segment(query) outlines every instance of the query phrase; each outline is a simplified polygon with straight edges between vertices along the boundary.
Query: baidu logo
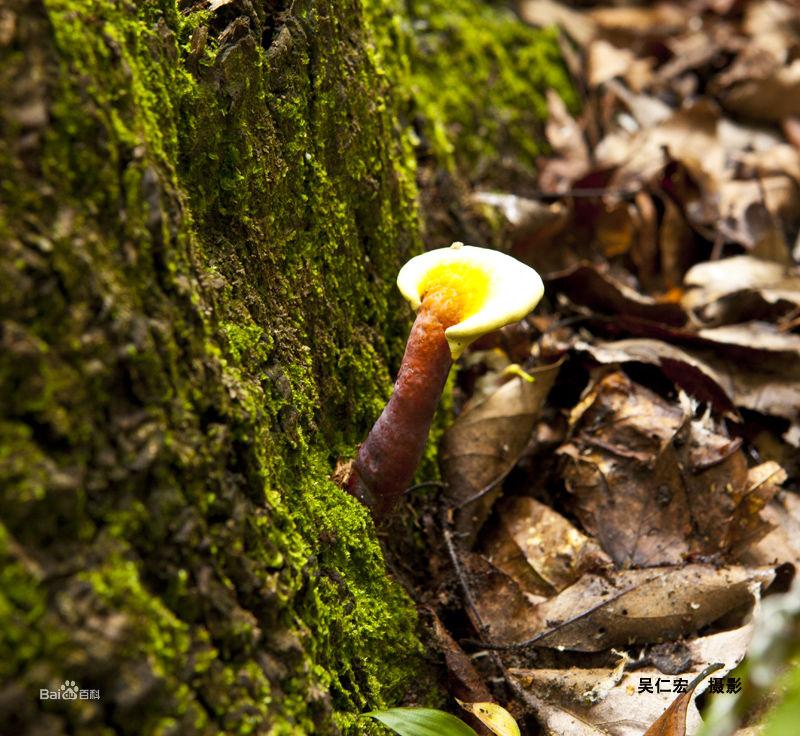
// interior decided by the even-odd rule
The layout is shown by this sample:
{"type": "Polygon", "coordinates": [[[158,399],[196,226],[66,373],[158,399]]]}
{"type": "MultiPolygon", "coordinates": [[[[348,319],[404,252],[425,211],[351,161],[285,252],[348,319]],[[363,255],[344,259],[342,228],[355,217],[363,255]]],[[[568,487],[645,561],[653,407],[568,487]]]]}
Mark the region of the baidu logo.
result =
{"type": "Polygon", "coordinates": [[[94,690],[80,689],[74,680],[65,680],[58,690],[40,689],[39,700],[100,700],[100,690],[94,690]]]}

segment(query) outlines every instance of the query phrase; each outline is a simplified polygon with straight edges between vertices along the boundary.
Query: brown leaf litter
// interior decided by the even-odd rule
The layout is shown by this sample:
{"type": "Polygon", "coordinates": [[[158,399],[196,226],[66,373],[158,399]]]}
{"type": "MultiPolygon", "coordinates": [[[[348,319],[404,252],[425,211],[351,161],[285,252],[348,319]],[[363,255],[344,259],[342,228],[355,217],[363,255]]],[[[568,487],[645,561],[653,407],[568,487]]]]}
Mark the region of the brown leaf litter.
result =
{"type": "Polygon", "coordinates": [[[546,281],[546,300],[536,314],[473,347],[464,357],[455,392],[457,418],[441,440],[440,461],[445,486],[439,498],[414,514],[429,546],[429,566],[418,575],[418,592],[433,617],[434,644],[462,701],[503,703],[534,732],[557,736],[696,735],[702,721],[694,699],[707,688],[707,679],[691,682],[716,663],[723,678],[745,657],[760,599],[785,586],[800,564],[800,269],[800,22],[789,0],[693,0],[689,2],[608,3],[520,0],[519,14],[528,24],[559,27],[566,61],[583,95],[581,110],[570,109],[551,91],[545,133],[552,150],[541,159],[537,180],[517,192],[475,191],[466,196],[470,217],[486,219],[486,239],[536,267],[546,281]]]}

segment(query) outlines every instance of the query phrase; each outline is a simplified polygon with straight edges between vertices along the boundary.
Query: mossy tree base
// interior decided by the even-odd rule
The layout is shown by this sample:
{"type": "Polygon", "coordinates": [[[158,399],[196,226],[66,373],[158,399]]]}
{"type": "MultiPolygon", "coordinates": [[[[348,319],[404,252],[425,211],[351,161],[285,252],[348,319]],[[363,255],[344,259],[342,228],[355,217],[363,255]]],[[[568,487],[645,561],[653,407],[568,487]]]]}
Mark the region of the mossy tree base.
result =
{"type": "Polygon", "coordinates": [[[369,514],[328,479],[338,457],[349,457],[387,398],[410,318],[392,284],[399,265],[421,247],[416,206],[415,137],[407,117],[415,99],[408,57],[397,51],[410,43],[402,17],[381,0],[195,3],[166,0],[9,0],[0,11],[0,549],[0,724],[7,733],[154,734],[336,733],[374,728],[356,722],[358,712],[398,700],[411,680],[425,677],[412,602],[387,575],[369,514]],[[100,692],[99,700],[43,701],[39,689],[57,689],[66,679],[100,692]]]}

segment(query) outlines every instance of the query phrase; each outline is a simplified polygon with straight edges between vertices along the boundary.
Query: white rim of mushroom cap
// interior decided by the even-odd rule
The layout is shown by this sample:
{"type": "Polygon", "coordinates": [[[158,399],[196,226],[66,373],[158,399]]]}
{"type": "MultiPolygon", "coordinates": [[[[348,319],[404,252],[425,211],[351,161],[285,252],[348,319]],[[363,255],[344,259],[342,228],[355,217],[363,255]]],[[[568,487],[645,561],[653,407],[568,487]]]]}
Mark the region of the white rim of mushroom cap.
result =
{"type": "Polygon", "coordinates": [[[522,319],[538,304],[544,293],[544,286],[541,278],[535,270],[510,256],[495,250],[455,242],[450,247],[433,250],[412,258],[403,266],[398,275],[397,284],[401,292],[416,311],[421,305],[421,288],[432,269],[458,263],[464,263],[482,270],[487,278],[487,293],[480,308],[462,321],[447,328],[445,332],[453,360],[457,359],[468,345],[486,333],[522,319]]]}

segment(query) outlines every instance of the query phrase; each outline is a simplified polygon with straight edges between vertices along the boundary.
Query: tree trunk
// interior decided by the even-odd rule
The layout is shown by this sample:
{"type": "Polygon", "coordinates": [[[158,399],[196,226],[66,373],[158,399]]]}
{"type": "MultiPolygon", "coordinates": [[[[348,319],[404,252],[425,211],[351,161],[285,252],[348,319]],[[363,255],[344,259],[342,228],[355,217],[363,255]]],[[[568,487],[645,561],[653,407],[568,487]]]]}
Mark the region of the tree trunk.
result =
{"type": "MultiPolygon", "coordinates": [[[[427,684],[413,603],[386,571],[369,514],[329,479],[337,459],[350,457],[387,397],[412,316],[392,285],[399,266],[422,247],[418,218],[415,149],[426,130],[446,135],[449,110],[419,103],[420,79],[437,89],[448,60],[417,64],[406,17],[381,0],[220,0],[176,4],[174,0],[8,0],[0,3],[0,626],[0,734],[87,734],[333,733],[358,731],[357,713],[401,699],[411,680],[427,684]],[[78,699],[54,698],[65,682],[78,699]]],[[[458,141],[428,155],[450,177],[468,176],[478,154],[457,161],[458,141]]],[[[555,59],[552,38],[541,45],[555,59]]]]}

